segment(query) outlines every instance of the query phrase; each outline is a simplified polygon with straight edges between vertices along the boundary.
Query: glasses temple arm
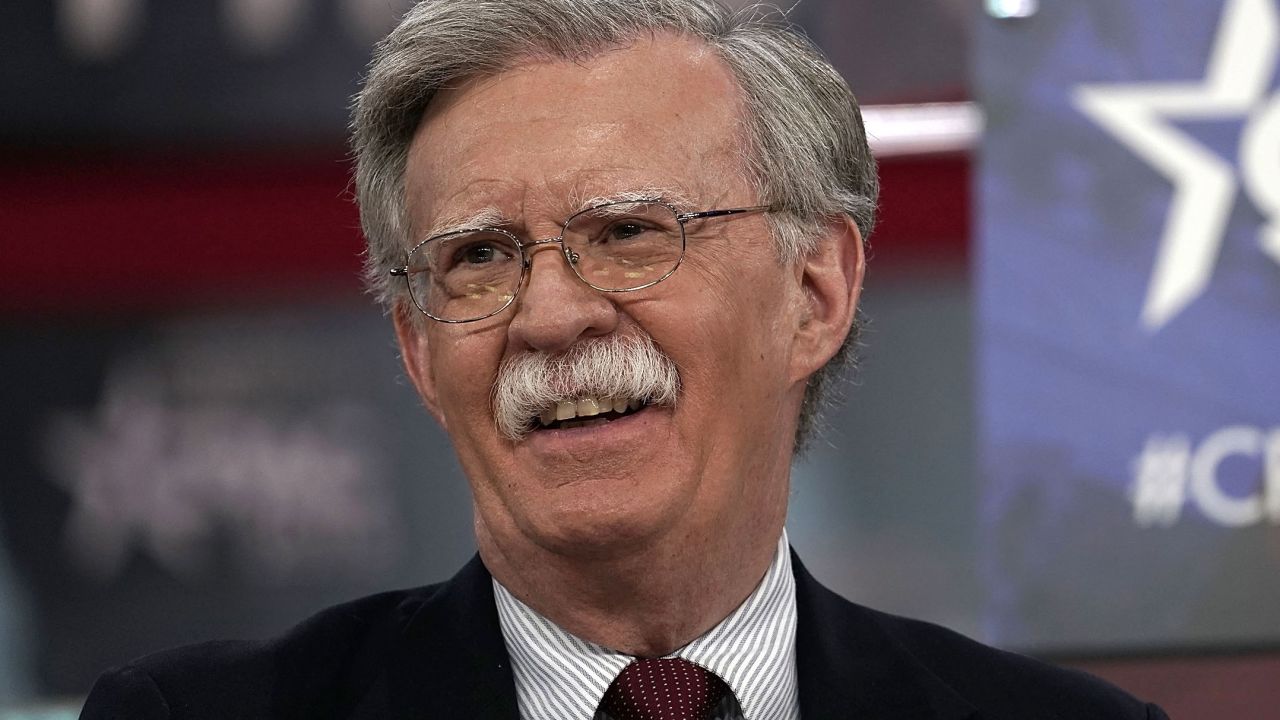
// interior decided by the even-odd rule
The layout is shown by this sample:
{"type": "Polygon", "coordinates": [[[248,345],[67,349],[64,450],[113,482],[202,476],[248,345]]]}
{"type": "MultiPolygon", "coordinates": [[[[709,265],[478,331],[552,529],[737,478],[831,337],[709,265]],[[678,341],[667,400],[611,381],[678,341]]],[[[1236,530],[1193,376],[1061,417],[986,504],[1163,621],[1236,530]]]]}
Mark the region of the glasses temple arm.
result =
{"type": "Polygon", "coordinates": [[[753,212],[770,211],[774,208],[768,205],[763,205],[759,206],[754,206],[738,208],[709,210],[705,211],[677,214],[677,220],[683,223],[691,220],[698,219],[718,217],[753,212]]]}

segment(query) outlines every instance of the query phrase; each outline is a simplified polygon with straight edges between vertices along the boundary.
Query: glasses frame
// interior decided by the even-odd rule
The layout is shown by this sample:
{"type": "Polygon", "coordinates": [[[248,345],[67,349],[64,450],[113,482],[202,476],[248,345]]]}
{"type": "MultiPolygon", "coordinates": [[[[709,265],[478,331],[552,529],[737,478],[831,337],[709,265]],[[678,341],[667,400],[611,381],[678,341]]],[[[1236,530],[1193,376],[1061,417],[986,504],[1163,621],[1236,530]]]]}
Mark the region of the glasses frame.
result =
{"type": "Polygon", "coordinates": [[[513,304],[524,286],[531,269],[531,250],[541,245],[559,244],[561,253],[577,278],[596,291],[608,293],[625,293],[649,288],[669,278],[682,264],[687,246],[686,224],[694,220],[772,211],[773,207],[768,204],[682,213],[672,203],[656,198],[644,198],[636,200],[621,200],[602,203],[576,212],[566,220],[557,236],[525,242],[509,230],[484,226],[458,229],[428,237],[415,245],[405,254],[405,265],[389,269],[389,275],[404,278],[406,289],[415,307],[424,315],[436,321],[449,324],[460,324],[480,321],[501,313],[513,304]],[[512,241],[520,253],[520,275],[513,293],[501,306],[485,315],[464,320],[451,320],[438,317],[424,309],[415,296],[409,283],[408,258],[420,248],[431,242],[454,236],[474,232],[488,232],[501,234],[512,241]],[[573,221],[583,214],[612,206],[650,204],[661,205],[671,210],[680,228],[680,256],[672,267],[660,277],[635,287],[620,289],[599,287],[582,276],[577,269],[579,255],[564,244],[564,237],[573,221]]]}

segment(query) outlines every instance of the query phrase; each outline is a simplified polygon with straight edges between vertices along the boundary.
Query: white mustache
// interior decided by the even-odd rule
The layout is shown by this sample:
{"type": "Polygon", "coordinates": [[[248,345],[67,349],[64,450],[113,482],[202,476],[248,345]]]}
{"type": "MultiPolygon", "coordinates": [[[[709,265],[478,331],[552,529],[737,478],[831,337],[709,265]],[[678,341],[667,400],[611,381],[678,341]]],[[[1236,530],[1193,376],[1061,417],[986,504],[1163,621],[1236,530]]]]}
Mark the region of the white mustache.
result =
{"type": "Polygon", "coordinates": [[[651,404],[673,405],[680,389],[679,374],[674,362],[659,349],[647,334],[613,335],[581,341],[566,351],[557,355],[535,351],[508,358],[499,369],[493,395],[494,414],[499,433],[517,442],[534,429],[537,415],[558,402],[586,397],[639,399],[651,404]]]}

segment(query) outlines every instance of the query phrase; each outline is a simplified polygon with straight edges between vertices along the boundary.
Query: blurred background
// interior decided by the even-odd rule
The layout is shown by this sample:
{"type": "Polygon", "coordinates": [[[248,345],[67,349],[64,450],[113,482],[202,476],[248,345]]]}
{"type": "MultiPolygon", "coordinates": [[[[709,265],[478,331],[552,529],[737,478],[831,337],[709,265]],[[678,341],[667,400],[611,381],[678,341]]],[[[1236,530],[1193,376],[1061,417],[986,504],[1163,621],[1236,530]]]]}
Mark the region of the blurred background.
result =
{"type": "MultiPolygon", "coordinates": [[[[945,624],[988,642],[1098,672],[1183,718],[1273,717],[1280,697],[1280,279],[1280,0],[895,0],[803,0],[789,12],[832,57],[862,101],[884,179],[881,222],[872,237],[861,364],[830,429],[794,472],[790,538],[817,576],[856,602],[945,624]]],[[[374,43],[409,5],[402,0],[10,0],[0,11],[0,451],[0,719],[72,717],[99,671],[160,648],[212,638],[272,636],[321,607],[373,591],[445,579],[473,553],[467,489],[448,446],[401,374],[389,324],[358,284],[361,244],[345,145],[347,109],[374,43]]]]}

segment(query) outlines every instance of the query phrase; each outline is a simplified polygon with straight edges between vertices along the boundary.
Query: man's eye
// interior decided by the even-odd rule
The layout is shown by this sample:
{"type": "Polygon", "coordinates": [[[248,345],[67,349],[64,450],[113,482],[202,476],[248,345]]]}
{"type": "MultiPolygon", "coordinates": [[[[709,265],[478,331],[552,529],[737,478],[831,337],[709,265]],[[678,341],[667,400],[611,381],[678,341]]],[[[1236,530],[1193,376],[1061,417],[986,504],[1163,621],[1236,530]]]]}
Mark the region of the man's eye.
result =
{"type": "Polygon", "coordinates": [[[650,230],[648,226],[636,221],[621,221],[611,224],[602,235],[601,242],[620,242],[634,239],[642,235],[650,230]]]}
{"type": "Polygon", "coordinates": [[[492,246],[484,245],[474,246],[463,249],[461,260],[467,263],[476,264],[487,263],[494,259],[496,252],[492,246]]]}
{"type": "Polygon", "coordinates": [[[487,242],[479,242],[465,245],[457,249],[454,255],[453,266],[464,265],[484,265],[502,260],[509,256],[502,248],[487,242]]]}

